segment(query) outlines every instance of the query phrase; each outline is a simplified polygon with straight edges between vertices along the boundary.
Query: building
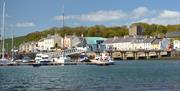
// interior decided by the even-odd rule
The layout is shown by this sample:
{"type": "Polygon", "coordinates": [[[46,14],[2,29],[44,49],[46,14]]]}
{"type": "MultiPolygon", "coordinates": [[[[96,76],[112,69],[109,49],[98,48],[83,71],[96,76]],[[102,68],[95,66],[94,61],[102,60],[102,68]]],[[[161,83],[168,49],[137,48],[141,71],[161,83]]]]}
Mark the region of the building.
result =
{"type": "Polygon", "coordinates": [[[71,36],[65,36],[64,39],[64,43],[63,41],[64,45],[64,48],[67,49],[73,48],[76,47],[85,47],[86,45],[86,41],[84,37],[83,36],[79,37],[75,35],[71,36]]]}
{"type": "Polygon", "coordinates": [[[109,49],[124,50],[135,50],[144,49],[144,37],[140,36],[132,36],[134,37],[130,36],[123,36],[125,37],[121,37],[117,38],[119,37],[110,38],[105,41],[106,49],[108,50],[109,49]]]}
{"type": "Polygon", "coordinates": [[[135,36],[134,35],[133,40],[131,43],[131,48],[129,49],[136,50],[140,50],[145,49],[144,46],[144,39],[146,39],[142,36],[135,36]]]}
{"type": "Polygon", "coordinates": [[[44,38],[42,39],[40,39],[37,44],[38,44],[37,47],[38,47],[37,50],[39,51],[43,51],[44,49],[44,38]]]}
{"type": "Polygon", "coordinates": [[[152,43],[152,49],[155,50],[161,50],[161,39],[160,38],[156,38],[152,43]]]}
{"type": "Polygon", "coordinates": [[[28,42],[20,44],[19,48],[19,52],[23,52],[27,53],[31,52],[35,53],[33,52],[37,52],[37,42],[28,42]]]}
{"type": "Polygon", "coordinates": [[[49,35],[45,38],[39,40],[38,43],[38,50],[41,51],[51,51],[57,48],[58,50],[58,48],[62,48],[63,44],[63,38],[57,34],[53,35],[49,35]]]}
{"type": "Polygon", "coordinates": [[[90,51],[104,51],[105,50],[105,46],[104,42],[106,39],[107,38],[99,37],[85,37],[87,50],[90,51]]]}
{"type": "Polygon", "coordinates": [[[144,40],[144,49],[147,50],[151,50],[152,48],[152,42],[156,39],[154,38],[147,38],[145,39],[144,40]]]}
{"type": "Polygon", "coordinates": [[[134,24],[132,26],[131,24],[129,31],[129,35],[135,36],[139,35],[143,35],[143,28],[141,26],[134,24]]]}
{"type": "Polygon", "coordinates": [[[178,50],[180,51],[180,40],[174,40],[173,43],[173,49],[178,50]]]}

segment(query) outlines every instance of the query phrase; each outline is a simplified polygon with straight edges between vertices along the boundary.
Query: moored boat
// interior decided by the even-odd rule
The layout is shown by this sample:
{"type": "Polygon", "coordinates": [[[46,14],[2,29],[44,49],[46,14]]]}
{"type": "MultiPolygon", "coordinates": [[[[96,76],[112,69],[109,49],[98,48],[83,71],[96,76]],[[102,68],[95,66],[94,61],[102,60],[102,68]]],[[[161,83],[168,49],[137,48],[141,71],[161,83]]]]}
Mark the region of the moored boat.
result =
{"type": "Polygon", "coordinates": [[[99,65],[113,65],[114,63],[114,62],[110,56],[108,56],[104,53],[103,53],[99,56],[95,57],[95,59],[89,61],[91,61],[91,62],[96,64],[99,65]]]}

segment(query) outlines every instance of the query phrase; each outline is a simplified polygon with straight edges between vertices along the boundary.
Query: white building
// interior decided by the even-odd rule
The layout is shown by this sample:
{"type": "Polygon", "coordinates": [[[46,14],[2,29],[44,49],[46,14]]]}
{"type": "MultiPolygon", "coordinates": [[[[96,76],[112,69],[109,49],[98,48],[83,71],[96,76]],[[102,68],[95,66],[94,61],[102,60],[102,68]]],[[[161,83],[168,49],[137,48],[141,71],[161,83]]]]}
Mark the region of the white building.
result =
{"type": "Polygon", "coordinates": [[[132,37],[126,36],[124,37],[119,37],[121,38],[113,37],[115,38],[110,38],[105,41],[106,49],[110,49],[113,48],[111,49],[124,50],[149,50],[153,49],[152,42],[156,39],[154,38],[146,38],[143,36],[136,36],[132,37]]]}
{"type": "Polygon", "coordinates": [[[110,48],[118,50],[130,50],[132,47],[132,41],[135,39],[132,37],[121,37],[119,38],[116,37],[108,39],[105,41],[106,49],[110,49],[110,48]]]}
{"type": "Polygon", "coordinates": [[[63,38],[60,36],[56,34],[57,35],[49,35],[45,38],[42,39],[38,41],[38,50],[41,51],[51,51],[55,49],[55,47],[62,48],[63,44],[63,38]]]}
{"type": "Polygon", "coordinates": [[[37,52],[37,42],[26,42],[28,43],[24,43],[19,46],[19,52],[26,52],[24,53],[33,52],[37,52]]]}
{"type": "Polygon", "coordinates": [[[44,49],[44,39],[40,39],[38,42],[38,49],[39,51],[43,51],[44,49]]]}
{"type": "Polygon", "coordinates": [[[178,50],[180,50],[180,40],[174,40],[173,43],[173,49],[178,50]]]}
{"type": "Polygon", "coordinates": [[[144,41],[144,49],[147,50],[152,50],[152,42],[156,39],[154,38],[146,38],[144,41]]]}

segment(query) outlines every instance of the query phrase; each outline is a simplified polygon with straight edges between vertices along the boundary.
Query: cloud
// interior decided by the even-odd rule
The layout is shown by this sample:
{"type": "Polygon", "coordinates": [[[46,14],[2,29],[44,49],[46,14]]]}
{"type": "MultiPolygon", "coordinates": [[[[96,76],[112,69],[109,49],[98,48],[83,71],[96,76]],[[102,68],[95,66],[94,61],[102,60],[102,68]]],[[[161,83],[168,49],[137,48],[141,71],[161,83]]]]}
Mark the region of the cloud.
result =
{"type": "Polygon", "coordinates": [[[180,24],[180,12],[176,11],[164,10],[163,11],[158,14],[160,15],[151,18],[147,18],[140,20],[140,22],[144,22],[152,24],[161,24],[165,25],[170,24],[180,24]]]}
{"type": "MultiPolygon", "coordinates": [[[[180,13],[179,11],[163,10],[158,11],[154,10],[151,10],[146,7],[142,6],[141,6],[139,7],[138,7],[129,12],[128,11],[116,10],[100,10],[95,12],[91,12],[84,14],[75,15],[65,16],[64,19],[67,20],[74,20],[91,22],[95,22],[99,23],[106,22],[123,21],[128,21],[123,23],[125,24],[128,24],[132,22],[143,22],[153,24],[161,24],[165,25],[170,24],[180,24],[180,13]]],[[[55,15],[54,20],[61,20],[64,18],[61,16],[56,16],[55,15]]]]}
{"type": "Polygon", "coordinates": [[[164,11],[160,13],[159,17],[164,18],[180,18],[180,12],[174,11],[164,10],[164,11]]]}
{"type": "Polygon", "coordinates": [[[126,14],[124,12],[116,10],[112,11],[99,11],[86,14],[82,15],[81,14],[78,18],[80,19],[78,20],[85,21],[97,22],[110,21],[120,19],[127,17],[126,16],[126,14]]]}
{"type": "Polygon", "coordinates": [[[147,10],[149,9],[143,6],[142,6],[137,8],[132,11],[132,18],[138,18],[142,17],[146,15],[151,11],[147,10]]]}
{"type": "Polygon", "coordinates": [[[32,22],[20,22],[22,23],[18,23],[14,26],[19,27],[34,27],[36,25],[32,22]]]}
{"type": "MultiPolygon", "coordinates": [[[[93,12],[85,14],[78,15],[66,16],[65,15],[64,19],[68,20],[66,19],[74,19],[82,21],[98,22],[102,22],[115,20],[125,18],[127,16],[126,13],[123,12],[119,10],[111,10],[107,11],[99,10],[101,11],[93,12]]],[[[55,16],[54,19],[57,20],[62,20],[63,19],[63,16],[55,16]]]]}

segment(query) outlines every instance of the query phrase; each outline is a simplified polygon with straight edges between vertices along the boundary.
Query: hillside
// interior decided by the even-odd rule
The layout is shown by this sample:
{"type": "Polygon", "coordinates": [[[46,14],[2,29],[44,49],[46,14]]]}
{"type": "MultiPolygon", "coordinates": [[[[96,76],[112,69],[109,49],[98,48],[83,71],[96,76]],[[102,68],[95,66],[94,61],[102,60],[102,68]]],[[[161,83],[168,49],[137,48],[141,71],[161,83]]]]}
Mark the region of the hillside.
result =
{"type": "MultiPolygon", "coordinates": [[[[17,48],[21,43],[26,42],[33,41],[37,41],[42,38],[46,37],[48,34],[52,35],[56,33],[62,36],[68,35],[72,35],[74,34],[78,36],[81,36],[82,33],[84,36],[93,37],[93,36],[100,37],[105,37],[107,38],[117,36],[121,36],[128,35],[129,30],[127,26],[120,26],[122,27],[116,26],[112,27],[108,27],[101,25],[94,25],[96,26],[85,27],[87,26],[71,27],[67,27],[67,26],[63,28],[59,28],[55,27],[47,29],[41,32],[36,32],[30,33],[25,36],[18,37],[14,38],[14,44],[17,48]]],[[[158,35],[163,36],[167,33],[176,31],[180,31],[180,24],[174,25],[166,25],[168,26],[154,24],[140,23],[135,23],[133,24],[139,25],[143,28],[144,32],[143,30],[144,35],[152,36],[156,36],[158,35]]],[[[5,40],[5,48],[8,49],[9,52],[11,48],[11,38],[5,40]]],[[[179,37],[175,39],[180,39],[179,37]]]]}

